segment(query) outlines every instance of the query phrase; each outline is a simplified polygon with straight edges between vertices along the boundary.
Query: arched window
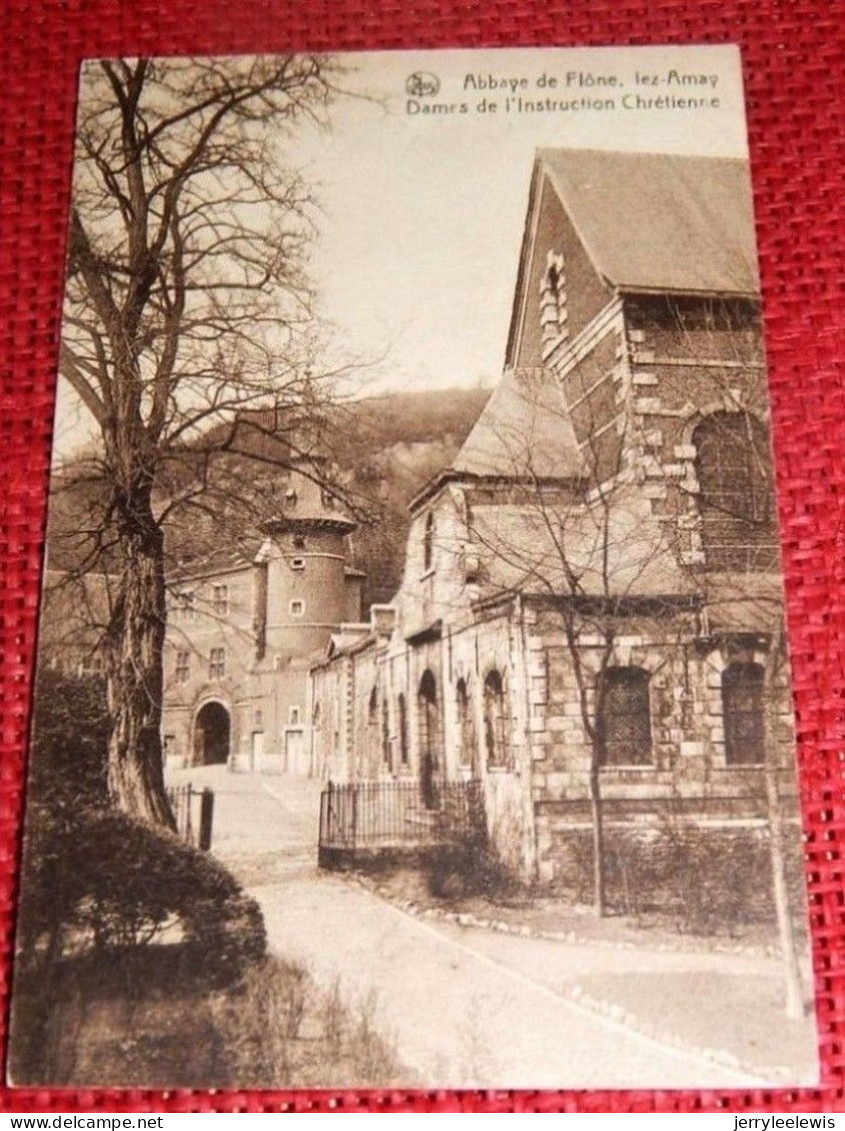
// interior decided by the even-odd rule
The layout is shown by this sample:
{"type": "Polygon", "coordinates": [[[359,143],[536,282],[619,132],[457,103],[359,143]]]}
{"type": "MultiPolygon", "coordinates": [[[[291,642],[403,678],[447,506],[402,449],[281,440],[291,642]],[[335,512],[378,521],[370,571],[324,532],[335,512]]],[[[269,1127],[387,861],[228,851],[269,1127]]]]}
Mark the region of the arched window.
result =
{"type": "Polygon", "coordinates": [[[604,692],[597,722],[602,766],[634,766],[651,764],[652,758],[649,677],[648,672],[638,667],[609,667],[604,674],[604,692]]]}
{"type": "Polygon", "coordinates": [[[566,336],[566,296],[564,272],[564,260],[562,255],[549,252],[548,265],[541,285],[540,316],[541,332],[543,344],[548,345],[555,341],[560,335],[566,336]]]}
{"type": "Polygon", "coordinates": [[[437,803],[436,781],[440,771],[440,722],[436,680],[431,670],[426,670],[421,679],[418,691],[419,749],[419,763],[420,781],[424,803],[430,808],[435,807],[437,803]]]}
{"type": "Polygon", "coordinates": [[[495,669],[489,672],[485,678],[483,691],[484,709],[484,744],[488,766],[506,766],[508,761],[507,718],[503,680],[501,674],[495,669]]]}
{"type": "Polygon", "coordinates": [[[459,763],[463,766],[476,766],[476,758],[475,728],[471,702],[465,678],[460,678],[456,685],[456,698],[458,722],[459,752],[459,763]]]}
{"type": "Polygon", "coordinates": [[[399,693],[397,701],[398,709],[399,753],[401,766],[407,767],[409,763],[409,754],[408,731],[406,699],[403,693],[399,693]]]}
{"type": "Polygon", "coordinates": [[[764,699],[763,695],[764,671],[760,664],[733,662],[723,670],[721,687],[725,744],[725,759],[727,765],[757,765],[763,763],[765,758],[764,731],[764,699]]]}
{"type": "Polygon", "coordinates": [[[433,548],[435,520],[433,512],[429,512],[426,516],[423,539],[423,571],[426,572],[432,568],[433,560],[433,548]]]}
{"type": "Polygon", "coordinates": [[[387,696],[385,695],[382,700],[382,725],[381,729],[382,751],[382,757],[385,767],[389,770],[393,770],[390,734],[389,705],[387,696]]]}
{"type": "Polygon", "coordinates": [[[768,436],[762,423],[747,413],[716,412],[706,417],[693,432],[705,561],[710,569],[770,569],[777,564],[777,542],[768,436]]]}
{"type": "Polygon", "coordinates": [[[367,719],[367,748],[369,771],[374,771],[379,759],[379,726],[378,703],[378,693],[377,688],[373,686],[369,699],[367,719]]]}

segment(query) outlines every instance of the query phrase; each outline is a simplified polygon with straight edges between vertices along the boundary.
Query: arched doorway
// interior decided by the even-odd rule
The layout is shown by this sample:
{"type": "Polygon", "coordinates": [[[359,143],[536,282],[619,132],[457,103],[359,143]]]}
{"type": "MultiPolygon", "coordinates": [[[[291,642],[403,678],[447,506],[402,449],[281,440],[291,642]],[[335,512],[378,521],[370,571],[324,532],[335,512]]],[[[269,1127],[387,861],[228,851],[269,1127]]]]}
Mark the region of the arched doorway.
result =
{"type": "Polygon", "coordinates": [[[440,726],[436,680],[431,670],[426,670],[421,679],[418,692],[419,736],[420,763],[419,767],[421,788],[424,803],[429,809],[437,806],[436,778],[439,767],[440,726]]]}
{"type": "Polygon", "coordinates": [[[231,729],[229,713],[223,705],[216,701],[209,701],[197,713],[194,726],[194,765],[226,764],[230,750],[230,735],[231,729]]]}

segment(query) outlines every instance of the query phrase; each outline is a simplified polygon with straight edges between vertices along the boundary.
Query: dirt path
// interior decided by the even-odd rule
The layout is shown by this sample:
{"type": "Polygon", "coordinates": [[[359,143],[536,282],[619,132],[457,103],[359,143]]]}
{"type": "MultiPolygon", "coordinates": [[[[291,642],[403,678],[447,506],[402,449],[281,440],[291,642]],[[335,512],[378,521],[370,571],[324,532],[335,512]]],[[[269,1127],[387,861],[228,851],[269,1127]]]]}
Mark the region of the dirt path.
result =
{"type": "MultiPolygon", "coordinates": [[[[205,775],[216,791],[215,850],[262,905],[272,951],[305,962],[324,989],[339,980],[344,997],[351,1002],[375,1001],[378,1029],[395,1040],[399,1057],[415,1074],[409,1083],[447,1087],[734,1087],[769,1082],[764,1075],[690,1050],[690,1045],[712,1048],[695,1024],[696,1004],[684,999],[683,988],[701,979],[702,1003],[716,986],[720,996],[733,985],[748,985],[754,994],[777,978],[777,966],[741,957],[661,953],[519,938],[412,917],[354,883],[316,869],[316,815],[319,790],[315,783],[288,779],[259,779],[207,770],[193,773],[197,785],[205,775]],[[601,1015],[571,998],[576,985],[605,1000],[603,986],[623,1000],[638,983],[665,995],[671,1025],[656,1040],[628,1024],[621,1007],[601,1015]],[[682,1022],[695,1037],[681,1048],[663,1039],[665,1032],[683,1032],[682,1022]]],[[[792,1079],[796,1083],[813,1075],[811,1040],[792,1079]]]]}

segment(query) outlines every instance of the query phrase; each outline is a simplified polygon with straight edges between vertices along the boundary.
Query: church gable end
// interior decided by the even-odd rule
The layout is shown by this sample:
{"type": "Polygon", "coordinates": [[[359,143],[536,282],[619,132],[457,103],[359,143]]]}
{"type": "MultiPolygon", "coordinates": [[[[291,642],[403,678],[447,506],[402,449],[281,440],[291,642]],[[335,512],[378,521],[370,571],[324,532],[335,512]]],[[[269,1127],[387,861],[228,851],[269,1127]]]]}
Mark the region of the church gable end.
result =
{"type": "Polygon", "coordinates": [[[598,273],[549,179],[538,164],[527,222],[524,249],[508,349],[507,365],[520,368],[540,367],[548,351],[557,340],[574,337],[605,307],[612,297],[611,289],[598,273]]]}

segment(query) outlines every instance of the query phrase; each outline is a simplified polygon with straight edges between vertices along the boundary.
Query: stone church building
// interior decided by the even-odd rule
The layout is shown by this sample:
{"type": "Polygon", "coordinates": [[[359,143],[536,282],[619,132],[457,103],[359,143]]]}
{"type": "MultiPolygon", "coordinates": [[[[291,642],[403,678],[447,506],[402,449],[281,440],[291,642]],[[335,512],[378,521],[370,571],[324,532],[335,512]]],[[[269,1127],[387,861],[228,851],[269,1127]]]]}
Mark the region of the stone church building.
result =
{"type": "Polygon", "coordinates": [[[414,499],[404,578],[392,606],[374,610],[370,624],[338,633],[313,676],[314,761],[336,780],[408,779],[420,782],[424,795],[437,779],[480,779],[489,834],[498,853],[520,875],[552,882],[563,877],[574,831],[591,829],[591,773],[595,766],[608,828],[633,827],[674,815],[707,827],[737,830],[759,828],[765,815],[762,765],[769,749],[786,795],[794,790],[790,698],[779,654],[783,612],[748,165],[739,160],[560,150],[539,152],[533,174],[503,379],[455,460],[414,499]]]}
{"type": "Polygon", "coordinates": [[[335,782],[407,781],[435,808],[439,782],[478,780],[491,844],[509,867],[523,877],[553,882],[566,876],[574,833],[589,831],[597,788],[608,828],[640,828],[670,815],[715,830],[753,830],[765,822],[764,760],[776,766],[783,796],[794,793],[791,705],[782,653],[783,611],[753,224],[747,163],[732,159],[550,149],[536,155],[502,380],[454,461],[414,498],[403,580],[394,600],[360,617],[360,576],[346,566],[343,546],[351,525],[311,488],[291,486],[290,510],[269,523],[259,556],[188,584],[169,631],[165,744],[175,758],[314,774],[335,782]]]}

